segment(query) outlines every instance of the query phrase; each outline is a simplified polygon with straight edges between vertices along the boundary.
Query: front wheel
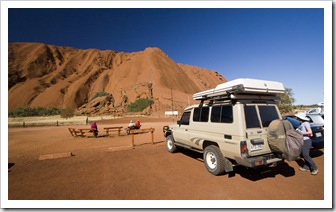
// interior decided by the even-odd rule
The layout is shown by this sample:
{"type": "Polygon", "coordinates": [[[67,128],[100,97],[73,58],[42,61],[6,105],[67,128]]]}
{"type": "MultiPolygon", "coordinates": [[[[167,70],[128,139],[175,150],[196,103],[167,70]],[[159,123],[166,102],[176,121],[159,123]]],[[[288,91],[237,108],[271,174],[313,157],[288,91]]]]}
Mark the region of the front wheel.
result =
{"type": "Polygon", "coordinates": [[[166,146],[167,150],[171,153],[173,153],[177,152],[177,147],[176,147],[174,139],[172,135],[168,135],[166,138],[166,146]]]}
{"type": "Polygon", "coordinates": [[[205,148],[203,155],[204,163],[206,167],[207,170],[212,174],[217,176],[223,174],[225,171],[225,166],[224,168],[225,162],[225,160],[218,146],[210,145],[205,148]]]}

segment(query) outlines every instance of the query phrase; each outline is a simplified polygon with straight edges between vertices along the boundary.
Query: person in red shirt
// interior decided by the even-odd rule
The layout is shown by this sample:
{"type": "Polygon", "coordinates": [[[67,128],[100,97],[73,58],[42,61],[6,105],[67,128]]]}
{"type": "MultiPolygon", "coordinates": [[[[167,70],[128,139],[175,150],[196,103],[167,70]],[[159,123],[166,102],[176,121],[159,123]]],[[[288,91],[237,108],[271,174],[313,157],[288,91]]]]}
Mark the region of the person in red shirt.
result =
{"type": "Polygon", "coordinates": [[[141,125],[139,120],[137,120],[135,124],[135,129],[140,129],[141,125]]]}

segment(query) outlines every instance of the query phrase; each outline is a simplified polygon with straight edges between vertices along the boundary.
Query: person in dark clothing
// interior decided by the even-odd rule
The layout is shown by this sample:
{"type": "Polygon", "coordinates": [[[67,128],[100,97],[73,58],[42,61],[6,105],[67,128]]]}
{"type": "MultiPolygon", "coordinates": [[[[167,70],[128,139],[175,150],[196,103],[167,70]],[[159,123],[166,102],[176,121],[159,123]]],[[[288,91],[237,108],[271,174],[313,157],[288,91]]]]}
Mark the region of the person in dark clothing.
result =
{"type": "Polygon", "coordinates": [[[310,137],[312,136],[312,131],[310,125],[311,124],[307,121],[310,120],[304,116],[306,115],[302,114],[296,114],[296,119],[300,121],[301,122],[301,126],[299,127],[304,139],[304,144],[302,152],[302,155],[304,159],[305,164],[304,166],[299,168],[302,171],[307,171],[311,172],[312,175],[317,175],[318,171],[316,164],[314,162],[310,156],[310,150],[312,145],[312,141],[310,137]]]}

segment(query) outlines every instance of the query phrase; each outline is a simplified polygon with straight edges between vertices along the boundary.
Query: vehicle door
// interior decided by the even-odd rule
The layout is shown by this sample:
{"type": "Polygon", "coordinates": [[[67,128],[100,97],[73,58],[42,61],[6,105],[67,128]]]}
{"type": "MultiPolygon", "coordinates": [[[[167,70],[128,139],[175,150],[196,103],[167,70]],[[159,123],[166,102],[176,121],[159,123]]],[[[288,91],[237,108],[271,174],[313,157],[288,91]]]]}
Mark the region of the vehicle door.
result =
{"type": "Polygon", "coordinates": [[[275,105],[246,105],[244,108],[246,124],[246,130],[247,142],[250,156],[269,153],[271,151],[269,147],[267,137],[267,133],[268,127],[271,121],[275,120],[280,118],[276,109],[275,105]]]}
{"type": "Polygon", "coordinates": [[[193,110],[191,119],[192,121],[192,125],[190,129],[189,130],[189,145],[194,148],[198,149],[202,149],[202,145],[205,138],[209,138],[210,135],[211,137],[211,131],[209,128],[209,114],[210,108],[207,106],[203,107],[195,107],[193,110]]]}
{"type": "Polygon", "coordinates": [[[182,115],[179,121],[177,122],[178,126],[174,129],[173,133],[175,142],[179,143],[188,144],[189,142],[189,131],[190,119],[191,111],[185,111],[182,115]]]}

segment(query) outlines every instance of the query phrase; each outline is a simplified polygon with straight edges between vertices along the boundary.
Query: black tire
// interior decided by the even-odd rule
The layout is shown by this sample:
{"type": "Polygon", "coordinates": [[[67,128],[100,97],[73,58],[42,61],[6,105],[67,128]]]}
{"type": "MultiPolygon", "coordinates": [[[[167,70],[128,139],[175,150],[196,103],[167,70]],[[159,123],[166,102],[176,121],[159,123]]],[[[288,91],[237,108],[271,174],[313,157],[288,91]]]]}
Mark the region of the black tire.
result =
{"type": "Polygon", "coordinates": [[[205,149],[203,155],[204,163],[206,167],[207,170],[212,174],[218,176],[218,175],[222,175],[225,171],[225,159],[220,150],[219,147],[212,145],[205,147],[205,149]]]}
{"type": "Polygon", "coordinates": [[[172,135],[168,135],[166,138],[166,146],[167,150],[171,153],[173,153],[177,152],[177,148],[175,144],[175,141],[172,135]]]}

